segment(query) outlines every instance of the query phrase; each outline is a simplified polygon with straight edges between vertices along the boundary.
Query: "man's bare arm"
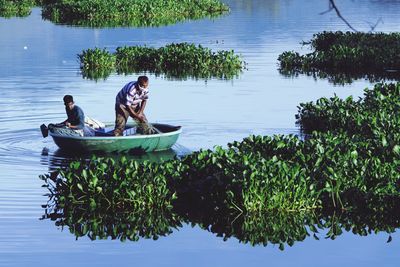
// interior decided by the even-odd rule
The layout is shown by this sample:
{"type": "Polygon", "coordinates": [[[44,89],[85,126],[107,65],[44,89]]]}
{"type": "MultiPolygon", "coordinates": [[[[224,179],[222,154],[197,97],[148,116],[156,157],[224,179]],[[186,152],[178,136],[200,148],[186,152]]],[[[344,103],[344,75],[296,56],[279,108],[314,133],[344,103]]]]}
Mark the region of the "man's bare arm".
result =
{"type": "Polygon", "coordinates": [[[139,112],[137,114],[132,107],[128,105],[129,106],[124,105],[124,109],[125,107],[128,111],[131,117],[135,118],[142,122],[144,121],[142,119],[139,112]]]}
{"type": "Polygon", "coordinates": [[[147,101],[148,100],[143,100],[141,106],[139,113],[142,114],[143,114],[147,101]]]}

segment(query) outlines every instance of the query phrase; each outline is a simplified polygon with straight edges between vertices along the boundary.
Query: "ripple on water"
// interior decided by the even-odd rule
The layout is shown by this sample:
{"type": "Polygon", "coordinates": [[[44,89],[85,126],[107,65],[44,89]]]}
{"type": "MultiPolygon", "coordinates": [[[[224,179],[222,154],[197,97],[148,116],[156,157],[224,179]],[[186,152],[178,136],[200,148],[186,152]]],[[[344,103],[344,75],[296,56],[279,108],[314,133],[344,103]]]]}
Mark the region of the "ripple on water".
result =
{"type": "Polygon", "coordinates": [[[37,157],[42,145],[40,141],[41,136],[40,132],[36,129],[24,129],[22,130],[14,130],[2,131],[0,134],[0,156],[3,164],[15,165],[23,169],[24,167],[28,168],[32,168],[30,164],[37,163],[37,157]]]}

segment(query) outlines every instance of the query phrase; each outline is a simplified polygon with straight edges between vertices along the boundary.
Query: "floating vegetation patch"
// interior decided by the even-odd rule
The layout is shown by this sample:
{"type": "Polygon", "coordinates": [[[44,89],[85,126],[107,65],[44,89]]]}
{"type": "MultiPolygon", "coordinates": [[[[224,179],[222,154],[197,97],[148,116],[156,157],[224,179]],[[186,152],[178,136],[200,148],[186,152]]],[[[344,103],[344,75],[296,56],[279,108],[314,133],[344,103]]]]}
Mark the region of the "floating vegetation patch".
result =
{"type": "MultiPolygon", "coordinates": [[[[61,218],[75,207],[95,213],[101,211],[112,212],[142,212],[146,214],[152,211],[162,215],[161,221],[171,222],[171,227],[177,226],[179,221],[196,223],[206,229],[213,224],[217,225],[211,230],[227,237],[235,236],[244,242],[267,245],[268,241],[281,247],[286,243],[290,246],[295,241],[304,239],[309,234],[303,227],[332,227],[327,236],[333,238],[341,233],[342,229],[365,235],[372,231],[383,230],[390,233],[399,227],[399,218],[392,219],[388,225],[379,224],[380,213],[389,214],[400,207],[400,136],[399,131],[400,119],[396,117],[400,108],[400,83],[394,84],[378,84],[371,90],[365,90],[365,98],[355,101],[350,98],[343,100],[336,97],[319,99],[316,104],[310,103],[301,104],[297,118],[303,130],[310,133],[305,140],[293,135],[251,136],[242,141],[228,144],[227,149],[217,147],[213,150],[201,150],[182,158],[159,163],[140,163],[123,159],[117,161],[101,158],[93,158],[89,163],[78,161],[71,163],[69,167],[59,173],[41,176],[45,186],[49,189],[50,205],[62,213],[61,218]],[[283,214],[289,221],[298,222],[299,231],[291,232],[293,225],[276,227],[277,222],[260,221],[265,214],[283,214]],[[336,212],[343,215],[344,221],[334,222],[335,216],[322,217],[326,224],[322,223],[319,215],[317,221],[305,218],[314,213],[319,214],[325,211],[336,212]],[[245,217],[238,228],[234,228],[232,221],[226,222],[226,218],[236,217],[238,213],[245,217]],[[274,229],[279,232],[257,234],[258,226],[264,224],[264,229],[274,229]],[[218,227],[219,223],[227,224],[228,230],[218,227]],[[215,222],[210,221],[215,214],[215,222]]],[[[159,231],[165,234],[169,231],[159,231]]]]}
{"type": "Polygon", "coordinates": [[[43,7],[42,16],[56,23],[81,26],[100,27],[135,26],[135,27],[150,26],[157,26],[171,24],[190,19],[198,19],[206,17],[215,17],[229,12],[229,7],[218,0],[175,0],[171,1],[159,0],[118,0],[114,1],[98,0],[81,0],[77,1],[65,0],[55,0],[51,1],[47,1],[43,7]]]}
{"type": "MultiPolygon", "coordinates": [[[[143,239],[154,239],[171,234],[173,230],[181,228],[183,223],[189,223],[216,234],[224,239],[235,238],[244,243],[266,246],[270,244],[278,245],[281,250],[309,237],[334,239],[346,231],[363,236],[379,232],[393,233],[400,225],[400,219],[397,211],[400,207],[399,197],[389,196],[382,198],[365,198],[351,191],[346,199],[351,199],[351,204],[344,209],[335,210],[327,209],[297,210],[273,207],[274,211],[265,209],[261,212],[250,210],[238,216],[238,209],[232,205],[230,194],[223,191],[233,181],[216,174],[202,179],[195,179],[192,170],[182,162],[170,161],[164,164],[148,163],[139,163],[123,159],[116,161],[109,159],[93,159],[89,162],[81,163],[77,162],[72,163],[66,172],[50,174],[41,176],[49,190],[49,201],[44,207],[46,211],[42,218],[53,220],[58,227],[66,227],[78,238],[86,236],[92,240],[101,239],[114,239],[136,241],[143,239]],[[322,230],[327,234],[318,234],[322,230]]],[[[219,164],[215,157],[199,152],[196,157],[210,162],[213,169],[212,162],[219,164]]],[[[287,155],[291,149],[281,146],[278,154],[287,155]]],[[[264,199],[268,202],[268,198],[276,194],[267,194],[264,199]]],[[[217,149],[217,153],[222,154],[223,149],[217,149]]],[[[258,139],[258,145],[265,143],[258,139]]],[[[292,144],[293,148],[299,140],[292,144]]],[[[287,188],[288,194],[292,188],[287,188]]],[[[278,196],[282,191],[276,191],[278,196]]]]}
{"type": "Polygon", "coordinates": [[[303,55],[293,51],[288,51],[281,54],[278,58],[280,66],[279,70],[282,75],[289,76],[296,76],[300,74],[304,74],[320,78],[327,78],[334,83],[339,84],[351,83],[354,79],[366,78],[372,82],[376,82],[385,79],[398,79],[400,75],[400,33],[394,33],[386,34],[386,33],[323,32],[314,35],[313,39],[305,44],[309,44],[314,51],[310,53],[303,55]]]}
{"type": "Polygon", "coordinates": [[[119,73],[130,73],[146,71],[159,75],[163,75],[168,78],[173,78],[184,79],[189,77],[196,78],[209,78],[214,77],[224,79],[231,79],[237,76],[245,68],[245,64],[242,60],[240,56],[235,54],[233,50],[229,51],[225,50],[214,52],[204,46],[185,43],[173,43],[157,49],[143,46],[118,47],[114,55],[104,50],[97,48],[84,50],[78,57],[81,63],[81,67],[83,76],[91,79],[106,78],[111,72],[115,70],[119,73]]]}
{"type": "Polygon", "coordinates": [[[165,176],[154,173],[160,170],[156,163],[144,162],[140,164],[135,161],[128,161],[125,157],[118,161],[110,158],[101,160],[93,160],[88,163],[86,161],[78,162],[80,161],[72,162],[66,172],[61,171],[60,175],[63,179],[49,175],[41,176],[50,192],[54,194],[54,200],[62,205],[87,203],[86,209],[94,209],[99,208],[117,211],[122,210],[133,210],[138,211],[156,208],[161,210],[171,208],[171,201],[175,198],[175,194],[168,189],[165,176]]]}
{"type": "Polygon", "coordinates": [[[31,14],[31,11],[32,7],[36,6],[41,1],[29,0],[0,0],[0,17],[4,17],[8,18],[15,17],[25,17],[31,14]]]}
{"type": "Polygon", "coordinates": [[[116,57],[105,49],[96,48],[92,49],[88,49],[83,51],[78,57],[81,63],[82,76],[89,79],[96,80],[96,81],[102,78],[104,79],[111,74],[115,67],[115,61],[116,57]]]}
{"type": "Polygon", "coordinates": [[[74,233],[76,237],[87,236],[92,240],[110,238],[115,239],[136,241],[142,238],[158,239],[158,237],[170,234],[173,228],[181,225],[172,212],[172,201],[176,199],[176,194],[167,187],[166,177],[155,172],[161,171],[156,164],[148,162],[139,163],[135,161],[128,161],[125,157],[117,161],[110,159],[83,161],[75,161],[70,164],[67,172],[53,173],[41,176],[49,192],[49,202],[45,205],[46,213],[42,218],[54,220],[58,226],[69,226],[70,231],[74,233]],[[139,166],[148,166],[143,169],[139,166]]]}
{"type": "Polygon", "coordinates": [[[315,102],[303,103],[298,107],[297,122],[305,132],[310,132],[315,131],[322,132],[331,131],[336,132],[341,131],[346,133],[351,136],[356,135],[361,139],[373,142],[377,142],[377,149],[380,143],[382,150],[392,149],[396,153],[400,151],[400,147],[396,146],[400,144],[400,136],[398,132],[400,125],[400,118],[398,115],[400,108],[400,83],[382,84],[380,83],[375,85],[373,90],[365,90],[363,99],[354,100],[351,96],[343,100],[336,96],[329,98],[321,98],[315,102]]]}

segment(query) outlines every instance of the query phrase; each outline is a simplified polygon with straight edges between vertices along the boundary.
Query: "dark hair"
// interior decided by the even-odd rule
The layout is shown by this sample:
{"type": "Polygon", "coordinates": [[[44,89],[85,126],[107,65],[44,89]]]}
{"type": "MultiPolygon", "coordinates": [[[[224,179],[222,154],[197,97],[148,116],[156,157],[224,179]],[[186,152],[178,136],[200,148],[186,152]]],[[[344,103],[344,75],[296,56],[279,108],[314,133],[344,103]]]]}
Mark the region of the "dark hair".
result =
{"type": "Polygon", "coordinates": [[[147,83],[148,83],[149,80],[147,76],[139,76],[137,82],[138,80],[138,82],[141,86],[147,83]]]}
{"type": "Polygon", "coordinates": [[[64,103],[68,103],[73,102],[73,96],[71,95],[65,95],[63,98],[64,103]]]}

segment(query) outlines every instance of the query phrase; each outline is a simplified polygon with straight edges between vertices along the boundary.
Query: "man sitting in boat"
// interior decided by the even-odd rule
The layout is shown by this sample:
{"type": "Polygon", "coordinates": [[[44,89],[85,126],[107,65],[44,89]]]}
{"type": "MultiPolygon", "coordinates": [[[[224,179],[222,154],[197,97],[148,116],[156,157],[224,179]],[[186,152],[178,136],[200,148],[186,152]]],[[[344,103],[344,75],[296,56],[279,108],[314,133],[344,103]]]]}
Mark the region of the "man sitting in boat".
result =
{"type": "Polygon", "coordinates": [[[78,106],[74,104],[73,96],[69,95],[65,95],[63,98],[64,103],[67,116],[67,118],[64,122],[55,125],[50,123],[48,127],[51,132],[56,133],[61,135],[74,136],[81,136],[90,135],[88,136],[94,135],[89,131],[84,131],[85,127],[85,118],[83,110],[78,106]]]}
{"type": "Polygon", "coordinates": [[[152,131],[151,127],[149,127],[147,119],[144,113],[145,106],[148,99],[149,89],[148,91],[149,80],[147,76],[139,76],[137,81],[133,81],[126,84],[119,92],[116,97],[115,110],[116,117],[115,122],[114,136],[122,136],[129,116],[133,118],[138,125],[137,133],[150,134],[152,131]]]}

